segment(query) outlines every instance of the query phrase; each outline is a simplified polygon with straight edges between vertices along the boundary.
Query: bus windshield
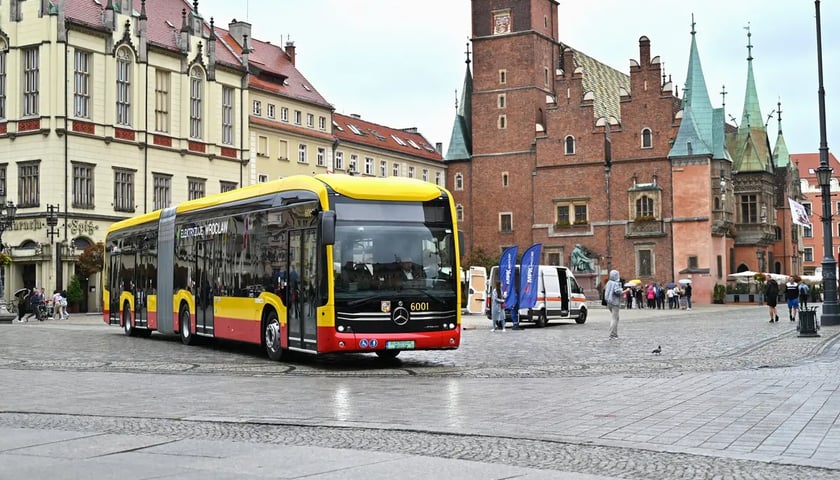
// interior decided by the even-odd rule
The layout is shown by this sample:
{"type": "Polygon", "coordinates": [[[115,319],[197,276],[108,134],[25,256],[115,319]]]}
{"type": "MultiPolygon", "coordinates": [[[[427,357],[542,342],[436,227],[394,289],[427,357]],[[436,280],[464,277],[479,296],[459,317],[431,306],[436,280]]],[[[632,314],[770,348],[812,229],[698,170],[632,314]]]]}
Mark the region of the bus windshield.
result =
{"type": "Polygon", "coordinates": [[[348,209],[337,206],[336,240],[334,246],[335,301],[337,306],[354,305],[374,297],[379,299],[384,295],[397,299],[404,294],[415,296],[420,294],[439,301],[453,301],[456,294],[456,285],[453,232],[451,226],[446,226],[446,216],[441,218],[441,210],[447,212],[445,204],[440,204],[437,209],[426,204],[404,204],[395,206],[390,203],[387,208],[374,204],[354,204],[348,209]],[[387,213],[388,221],[381,217],[387,213]]]}

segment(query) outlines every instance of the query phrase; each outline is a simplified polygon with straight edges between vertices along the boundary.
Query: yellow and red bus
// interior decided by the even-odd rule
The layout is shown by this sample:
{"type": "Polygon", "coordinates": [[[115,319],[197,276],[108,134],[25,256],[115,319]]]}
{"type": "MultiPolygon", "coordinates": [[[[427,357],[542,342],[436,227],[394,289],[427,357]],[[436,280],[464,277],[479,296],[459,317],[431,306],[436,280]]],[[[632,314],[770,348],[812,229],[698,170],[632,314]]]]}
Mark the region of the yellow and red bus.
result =
{"type": "Polygon", "coordinates": [[[331,352],[370,352],[390,359],[405,350],[458,349],[461,333],[459,240],[452,197],[444,188],[421,180],[324,174],[312,176],[292,176],[194,200],[114,223],[106,233],[103,303],[104,323],[121,326],[128,336],[149,336],[153,331],[178,336],[188,346],[204,338],[220,338],[262,345],[270,359],[279,361],[287,350],[317,354],[331,352]]]}

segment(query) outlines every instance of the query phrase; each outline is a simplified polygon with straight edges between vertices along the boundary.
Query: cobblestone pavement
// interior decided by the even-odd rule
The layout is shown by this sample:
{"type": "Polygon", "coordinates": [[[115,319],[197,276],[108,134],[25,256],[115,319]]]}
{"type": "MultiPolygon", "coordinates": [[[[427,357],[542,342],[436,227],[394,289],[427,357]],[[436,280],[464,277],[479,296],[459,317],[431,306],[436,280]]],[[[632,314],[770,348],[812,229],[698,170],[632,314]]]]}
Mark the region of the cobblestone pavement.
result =
{"type": "Polygon", "coordinates": [[[465,318],[462,347],[447,352],[404,352],[397,362],[384,362],[370,355],[295,357],[284,363],[270,363],[254,348],[227,342],[185,348],[175,339],[155,335],[150,339],[125,338],[118,329],[91,319],[0,326],[0,383],[22,386],[0,400],[0,426],[228,440],[394,452],[626,478],[834,478],[840,474],[840,394],[837,375],[840,327],[824,327],[817,338],[798,338],[793,322],[767,323],[765,307],[709,306],[687,311],[622,311],[619,341],[607,340],[607,312],[593,308],[586,325],[560,324],[520,331],[490,332],[488,319],[476,316],[465,318]],[[662,345],[662,355],[650,354],[655,346],[662,345]]]}

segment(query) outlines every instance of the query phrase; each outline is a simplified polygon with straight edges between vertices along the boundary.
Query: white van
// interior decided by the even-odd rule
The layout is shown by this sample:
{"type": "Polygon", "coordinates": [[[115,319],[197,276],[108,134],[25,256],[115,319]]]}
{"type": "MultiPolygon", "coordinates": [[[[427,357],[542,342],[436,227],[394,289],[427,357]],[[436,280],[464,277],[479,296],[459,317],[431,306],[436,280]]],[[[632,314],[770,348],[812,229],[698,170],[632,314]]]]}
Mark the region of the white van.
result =
{"type": "MultiPolygon", "coordinates": [[[[574,319],[576,323],[581,324],[586,322],[588,311],[583,288],[578,284],[572,272],[567,267],[539,265],[537,299],[533,309],[519,309],[520,322],[533,322],[538,326],[542,327],[552,320],[561,320],[574,319]]],[[[489,275],[485,314],[490,318],[491,289],[498,278],[498,266],[493,266],[489,275]]],[[[519,265],[516,265],[515,283],[519,285],[519,265]]]]}

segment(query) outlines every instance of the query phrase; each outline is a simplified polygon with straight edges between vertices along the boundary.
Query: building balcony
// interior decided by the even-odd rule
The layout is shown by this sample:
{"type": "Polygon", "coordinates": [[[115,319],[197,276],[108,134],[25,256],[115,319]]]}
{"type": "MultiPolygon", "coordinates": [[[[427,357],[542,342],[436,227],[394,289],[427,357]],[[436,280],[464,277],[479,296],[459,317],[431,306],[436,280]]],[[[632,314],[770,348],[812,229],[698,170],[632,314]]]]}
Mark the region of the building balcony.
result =
{"type": "Polygon", "coordinates": [[[665,236],[666,234],[664,221],[655,219],[646,219],[642,220],[636,220],[626,223],[625,237],[652,237],[665,236]]]}
{"type": "Polygon", "coordinates": [[[736,246],[745,245],[760,245],[767,246],[773,244],[776,240],[776,235],[775,226],[763,223],[749,224],[740,223],[735,226],[736,235],[735,242],[736,246]]]}

